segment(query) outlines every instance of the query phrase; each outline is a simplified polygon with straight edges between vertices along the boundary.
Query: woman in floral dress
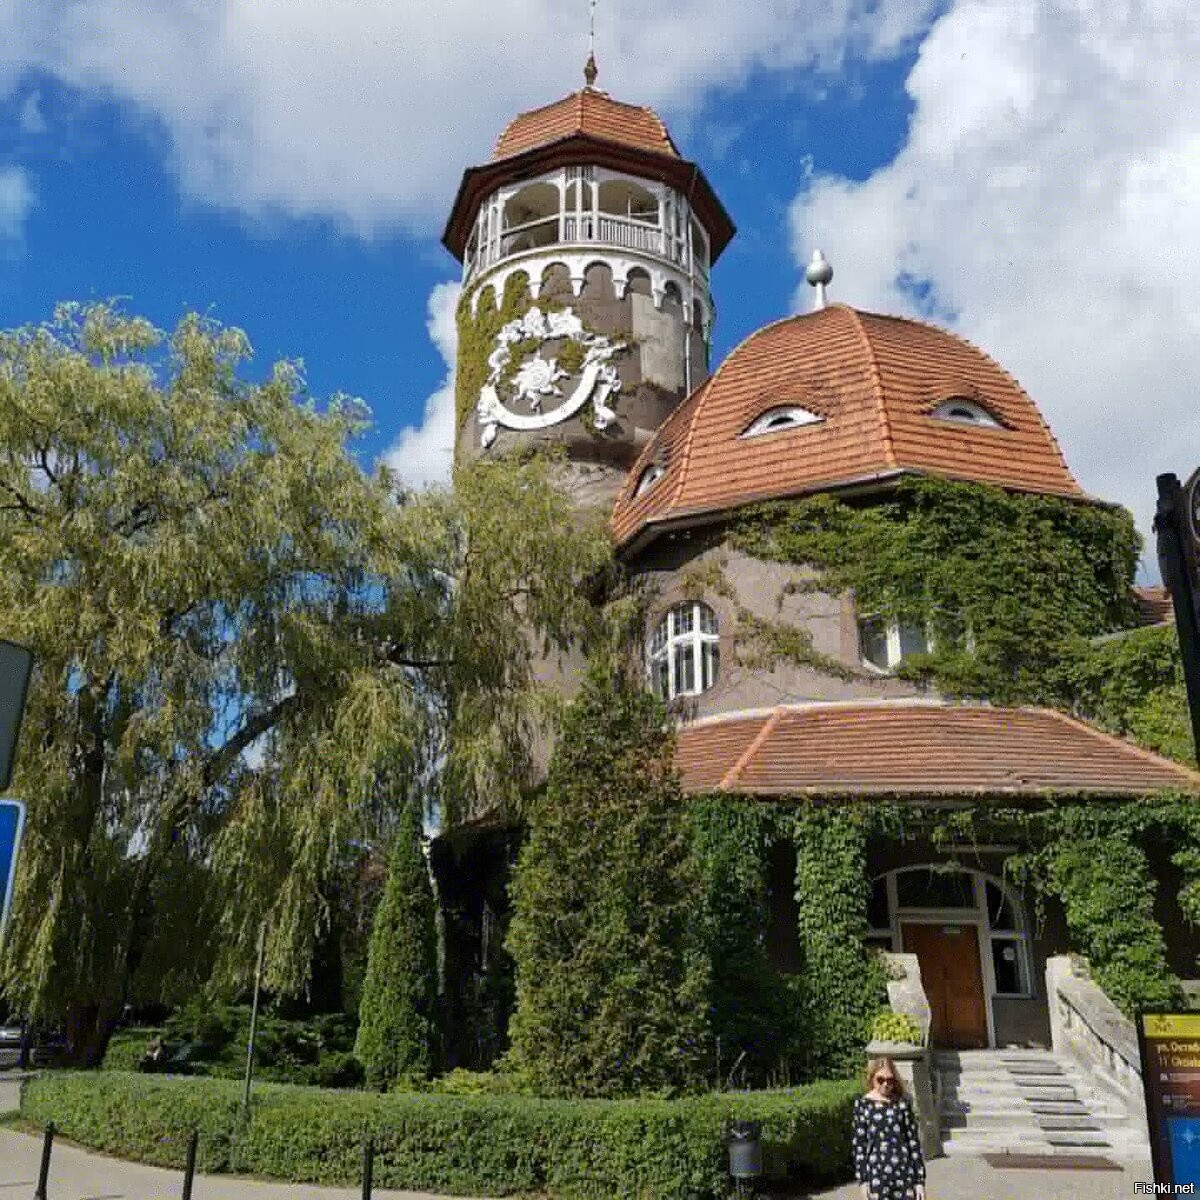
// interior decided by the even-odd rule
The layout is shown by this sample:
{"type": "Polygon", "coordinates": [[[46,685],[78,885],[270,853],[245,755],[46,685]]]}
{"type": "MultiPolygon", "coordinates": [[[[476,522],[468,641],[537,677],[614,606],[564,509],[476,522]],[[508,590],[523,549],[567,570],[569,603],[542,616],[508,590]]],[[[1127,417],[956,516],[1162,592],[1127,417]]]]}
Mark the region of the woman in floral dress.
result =
{"type": "Polygon", "coordinates": [[[865,1200],[925,1200],[925,1171],[916,1117],[891,1058],[872,1059],[868,1066],[867,1091],[854,1105],[852,1142],[855,1174],[865,1200]]]}

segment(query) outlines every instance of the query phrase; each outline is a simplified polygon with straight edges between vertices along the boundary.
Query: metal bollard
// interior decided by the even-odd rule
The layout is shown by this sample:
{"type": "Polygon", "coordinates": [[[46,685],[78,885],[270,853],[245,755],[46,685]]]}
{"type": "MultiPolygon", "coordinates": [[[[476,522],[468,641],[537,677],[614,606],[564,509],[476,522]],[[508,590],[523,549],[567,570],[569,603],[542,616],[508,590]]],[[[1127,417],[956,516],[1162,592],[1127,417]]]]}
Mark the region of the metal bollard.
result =
{"type": "Polygon", "coordinates": [[[55,1129],[54,1122],[50,1121],[45,1128],[42,1156],[37,1187],[34,1196],[34,1200],[47,1200],[47,1187],[53,1140],[55,1129]]]}
{"type": "Polygon", "coordinates": [[[187,1154],[181,1200],[191,1200],[199,1137],[198,1130],[193,1130],[189,1142],[187,1154]]]}
{"type": "Polygon", "coordinates": [[[368,1136],[364,1142],[363,1151],[362,1184],[362,1200],[371,1200],[373,1183],[373,1171],[374,1149],[373,1138],[368,1136]]]}

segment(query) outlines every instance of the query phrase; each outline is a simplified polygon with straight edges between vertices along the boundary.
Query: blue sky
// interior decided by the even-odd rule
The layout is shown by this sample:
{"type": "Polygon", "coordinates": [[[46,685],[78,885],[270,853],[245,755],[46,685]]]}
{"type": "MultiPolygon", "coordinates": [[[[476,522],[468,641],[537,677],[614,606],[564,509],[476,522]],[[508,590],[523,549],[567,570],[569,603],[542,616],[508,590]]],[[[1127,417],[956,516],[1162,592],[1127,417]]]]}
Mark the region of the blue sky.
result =
{"type": "MultiPolygon", "coordinates": [[[[754,328],[806,304],[802,264],[819,244],[835,265],[832,296],[864,308],[937,316],[987,349],[1019,378],[1040,405],[1084,487],[1132,506],[1145,533],[1158,470],[1188,472],[1200,461],[1194,281],[1200,273],[1200,89],[1190,65],[1200,57],[1200,21],[1186,2],[1089,0],[776,0],[733,7],[723,0],[682,0],[668,9],[639,0],[600,0],[596,19],[600,83],[619,99],[656,106],[685,155],[700,162],[740,230],[713,274],[716,360],[754,328]]],[[[444,476],[455,263],[437,241],[461,169],[484,159],[508,118],[577,88],[586,51],[587,2],[444,0],[434,21],[422,5],[370,0],[0,0],[0,326],[45,320],[56,300],[125,297],[128,308],[168,327],[190,306],[247,330],[263,372],[275,357],[303,358],[315,396],[343,389],[368,401],[377,425],[358,450],[366,465],[400,443],[397,465],[419,481],[444,476]]]]}

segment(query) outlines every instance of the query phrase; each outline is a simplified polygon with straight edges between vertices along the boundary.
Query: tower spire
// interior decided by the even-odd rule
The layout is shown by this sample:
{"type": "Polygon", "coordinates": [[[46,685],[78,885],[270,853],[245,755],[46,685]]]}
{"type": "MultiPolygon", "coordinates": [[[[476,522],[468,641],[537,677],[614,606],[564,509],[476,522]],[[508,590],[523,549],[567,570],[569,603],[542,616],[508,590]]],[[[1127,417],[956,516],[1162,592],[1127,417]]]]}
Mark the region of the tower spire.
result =
{"type": "Polygon", "coordinates": [[[587,88],[593,88],[598,74],[598,70],[595,58],[595,14],[596,0],[589,0],[589,54],[584,70],[585,83],[587,88]]]}

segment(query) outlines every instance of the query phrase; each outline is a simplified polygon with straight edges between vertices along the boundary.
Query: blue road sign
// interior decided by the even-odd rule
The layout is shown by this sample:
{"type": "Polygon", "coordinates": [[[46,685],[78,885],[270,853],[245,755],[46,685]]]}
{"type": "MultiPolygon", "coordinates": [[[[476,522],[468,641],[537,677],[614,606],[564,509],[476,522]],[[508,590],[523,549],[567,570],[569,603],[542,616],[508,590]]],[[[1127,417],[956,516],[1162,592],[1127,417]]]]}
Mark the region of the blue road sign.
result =
{"type": "Polygon", "coordinates": [[[2,941],[12,899],[16,869],[16,863],[25,816],[25,805],[18,801],[5,799],[0,801],[0,907],[0,945],[2,941]]]}

